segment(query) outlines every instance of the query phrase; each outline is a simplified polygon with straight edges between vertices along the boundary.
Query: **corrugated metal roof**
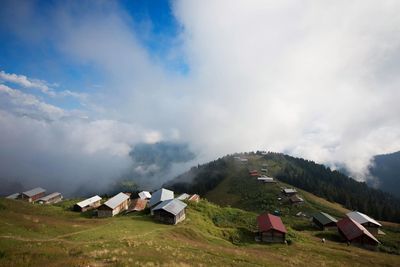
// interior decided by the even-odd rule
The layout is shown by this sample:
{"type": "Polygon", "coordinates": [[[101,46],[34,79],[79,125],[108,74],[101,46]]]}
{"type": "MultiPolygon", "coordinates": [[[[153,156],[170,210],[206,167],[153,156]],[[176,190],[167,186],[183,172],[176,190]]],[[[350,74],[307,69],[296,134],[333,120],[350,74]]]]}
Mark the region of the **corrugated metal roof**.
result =
{"type": "Polygon", "coordinates": [[[120,204],[130,198],[129,197],[129,196],[121,192],[120,193],[110,199],[103,204],[106,206],[107,206],[112,209],[116,208],[120,204]]]}
{"type": "Polygon", "coordinates": [[[100,196],[96,195],[97,196],[94,196],[90,198],[89,198],[75,204],[77,205],[82,208],[83,208],[92,204],[102,199],[100,196]]]}
{"type": "Polygon", "coordinates": [[[297,195],[292,195],[294,196],[290,197],[290,201],[295,203],[296,202],[304,202],[303,198],[301,198],[301,197],[297,195]]]}
{"type": "Polygon", "coordinates": [[[293,193],[297,193],[297,190],[292,188],[287,188],[283,189],[284,193],[288,194],[293,193]]]}
{"type": "Polygon", "coordinates": [[[347,240],[351,241],[363,235],[367,236],[373,240],[378,243],[380,243],[366,228],[359,223],[352,219],[348,217],[337,222],[337,226],[341,231],[343,233],[347,240]]]}
{"type": "Polygon", "coordinates": [[[8,199],[17,199],[19,197],[20,193],[15,193],[13,194],[12,194],[6,197],[8,199]]]}
{"type": "Polygon", "coordinates": [[[323,212],[319,212],[315,214],[314,213],[313,218],[314,218],[319,221],[322,225],[324,225],[328,224],[332,222],[337,223],[337,220],[335,218],[328,214],[323,212]]]}
{"type": "Polygon", "coordinates": [[[190,201],[194,201],[198,202],[200,200],[200,196],[197,194],[193,194],[193,196],[192,194],[188,200],[190,201]]]}
{"type": "Polygon", "coordinates": [[[53,198],[54,197],[60,196],[62,194],[58,192],[53,192],[55,193],[52,193],[39,199],[38,201],[47,201],[53,198]]]}
{"type": "Polygon", "coordinates": [[[142,191],[138,193],[139,198],[143,199],[147,199],[145,198],[150,199],[152,197],[150,193],[147,191],[142,191]]]}
{"type": "Polygon", "coordinates": [[[272,229],[276,230],[283,233],[287,233],[286,229],[280,217],[267,213],[266,213],[258,216],[257,219],[259,230],[261,232],[268,231],[272,229]]]}
{"type": "Polygon", "coordinates": [[[190,194],[184,193],[177,197],[178,200],[185,200],[189,198],[191,196],[189,195],[190,194]]]}
{"type": "Polygon", "coordinates": [[[353,211],[346,214],[346,216],[361,224],[363,224],[367,222],[369,222],[379,226],[383,226],[380,223],[368,216],[362,213],[357,211],[353,211]]]}
{"type": "Polygon", "coordinates": [[[32,189],[28,191],[23,192],[23,194],[29,197],[35,196],[35,195],[46,192],[46,190],[40,187],[38,187],[33,189],[32,189]]]}
{"type": "Polygon", "coordinates": [[[150,200],[149,205],[151,207],[162,201],[163,201],[175,198],[174,197],[174,192],[170,190],[162,188],[153,193],[153,194],[150,200]]]}
{"type": "Polygon", "coordinates": [[[174,215],[176,215],[182,211],[182,210],[188,205],[183,202],[177,199],[170,199],[162,202],[153,209],[153,211],[162,209],[174,215]]]}

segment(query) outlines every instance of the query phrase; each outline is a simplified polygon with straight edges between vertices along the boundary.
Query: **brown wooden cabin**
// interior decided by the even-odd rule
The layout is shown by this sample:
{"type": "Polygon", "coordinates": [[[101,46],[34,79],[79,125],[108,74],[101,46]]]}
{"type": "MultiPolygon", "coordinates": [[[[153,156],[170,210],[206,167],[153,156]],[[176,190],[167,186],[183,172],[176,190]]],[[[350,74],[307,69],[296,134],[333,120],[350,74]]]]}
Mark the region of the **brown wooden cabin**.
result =
{"type": "Polygon", "coordinates": [[[259,230],[258,235],[259,233],[259,237],[262,242],[275,243],[281,243],[285,242],[285,238],[287,231],[285,227],[282,222],[281,218],[277,216],[267,213],[263,213],[265,214],[262,214],[257,217],[257,221],[259,230]]]}
{"type": "Polygon", "coordinates": [[[153,209],[152,212],[153,214],[155,219],[164,223],[171,224],[175,225],[176,224],[184,220],[186,216],[185,211],[185,209],[187,205],[183,202],[177,199],[169,199],[171,200],[166,200],[162,202],[153,209]]]}

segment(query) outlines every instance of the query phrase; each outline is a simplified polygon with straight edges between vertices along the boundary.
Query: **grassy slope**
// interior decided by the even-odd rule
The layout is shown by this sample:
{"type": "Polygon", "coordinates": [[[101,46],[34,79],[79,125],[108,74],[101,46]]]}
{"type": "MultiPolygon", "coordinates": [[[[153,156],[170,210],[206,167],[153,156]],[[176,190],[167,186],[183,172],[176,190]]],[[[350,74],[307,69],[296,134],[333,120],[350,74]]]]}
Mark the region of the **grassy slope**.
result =
{"type": "Polygon", "coordinates": [[[202,266],[228,266],[232,265],[245,266],[274,266],[305,265],[309,266],[378,265],[394,266],[400,261],[400,256],[368,251],[334,242],[320,243],[318,238],[306,231],[296,231],[289,227],[290,237],[293,241],[293,245],[264,245],[253,242],[254,221],[257,214],[229,207],[222,208],[206,201],[189,205],[186,221],[176,226],[163,225],[153,221],[147,214],[141,213],[104,219],[89,218],[65,209],[68,205],[50,206],[39,206],[17,201],[0,199],[0,266],[39,266],[43,264],[50,266],[129,266],[133,265],[148,266],[160,265],[173,266],[185,266],[189,265],[202,266]]]}

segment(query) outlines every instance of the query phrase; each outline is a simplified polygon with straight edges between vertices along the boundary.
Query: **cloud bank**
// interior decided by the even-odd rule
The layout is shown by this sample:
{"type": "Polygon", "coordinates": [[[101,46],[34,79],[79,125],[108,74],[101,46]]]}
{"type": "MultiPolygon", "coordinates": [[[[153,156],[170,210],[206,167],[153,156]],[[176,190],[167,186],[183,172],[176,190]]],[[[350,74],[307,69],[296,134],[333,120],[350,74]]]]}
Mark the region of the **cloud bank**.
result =
{"type": "MultiPolygon", "coordinates": [[[[373,155],[394,151],[400,149],[400,78],[398,74],[400,54],[400,4],[396,1],[338,1],[332,2],[300,1],[173,1],[172,6],[175,17],[181,27],[175,43],[169,48],[164,58],[153,55],[151,49],[141,42],[132,17],[117,4],[106,2],[61,3],[46,13],[46,24],[34,14],[38,10],[30,4],[25,5],[24,18],[16,18],[17,22],[8,28],[17,35],[37,41],[49,40],[58,51],[76,63],[94,65],[104,77],[104,85],[85,99],[91,103],[83,110],[65,110],[13,88],[12,84],[39,89],[44,95],[51,91],[43,81],[28,84],[29,79],[21,74],[12,74],[2,71],[0,127],[4,133],[0,137],[1,177],[16,177],[37,183],[50,183],[74,186],[107,180],[123,174],[133,166],[129,153],[136,144],[166,141],[189,144],[190,150],[196,153],[198,162],[203,162],[228,153],[261,149],[282,152],[310,159],[332,166],[345,166],[357,180],[367,179],[368,166],[373,155]],[[184,73],[166,68],[167,63],[176,59],[175,54],[184,59],[189,71],[184,73]],[[31,34],[26,34],[26,22],[31,20],[35,26],[31,34]],[[45,26],[50,22],[54,27],[53,31],[45,26]]],[[[11,5],[16,11],[22,8],[11,5]]]]}

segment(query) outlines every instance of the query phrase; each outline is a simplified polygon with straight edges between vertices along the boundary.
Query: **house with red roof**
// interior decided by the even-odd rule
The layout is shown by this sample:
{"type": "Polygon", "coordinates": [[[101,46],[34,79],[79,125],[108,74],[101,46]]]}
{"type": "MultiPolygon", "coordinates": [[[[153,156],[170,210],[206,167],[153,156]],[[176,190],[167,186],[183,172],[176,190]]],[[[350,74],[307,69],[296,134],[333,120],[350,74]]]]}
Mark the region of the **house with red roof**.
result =
{"type": "Polygon", "coordinates": [[[285,238],[287,231],[280,217],[267,213],[263,213],[265,214],[262,214],[257,217],[257,221],[259,230],[258,235],[259,233],[259,237],[262,242],[275,243],[281,243],[285,242],[285,238]]]}
{"type": "Polygon", "coordinates": [[[344,237],[346,241],[352,244],[358,245],[366,247],[376,247],[380,242],[363,226],[359,223],[352,219],[348,217],[337,222],[337,226],[339,234],[344,237]]]}

